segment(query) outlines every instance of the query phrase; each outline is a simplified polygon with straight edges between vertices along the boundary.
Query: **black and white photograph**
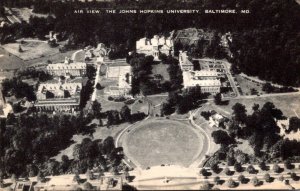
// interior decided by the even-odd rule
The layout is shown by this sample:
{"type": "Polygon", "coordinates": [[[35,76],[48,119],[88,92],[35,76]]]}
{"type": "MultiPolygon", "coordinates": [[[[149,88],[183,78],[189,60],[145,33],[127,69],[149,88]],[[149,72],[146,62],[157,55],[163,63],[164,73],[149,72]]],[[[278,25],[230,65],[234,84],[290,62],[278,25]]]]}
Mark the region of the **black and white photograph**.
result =
{"type": "Polygon", "coordinates": [[[0,0],[0,191],[89,191],[188,190],[300,190],[300,0],[0,0]]]}

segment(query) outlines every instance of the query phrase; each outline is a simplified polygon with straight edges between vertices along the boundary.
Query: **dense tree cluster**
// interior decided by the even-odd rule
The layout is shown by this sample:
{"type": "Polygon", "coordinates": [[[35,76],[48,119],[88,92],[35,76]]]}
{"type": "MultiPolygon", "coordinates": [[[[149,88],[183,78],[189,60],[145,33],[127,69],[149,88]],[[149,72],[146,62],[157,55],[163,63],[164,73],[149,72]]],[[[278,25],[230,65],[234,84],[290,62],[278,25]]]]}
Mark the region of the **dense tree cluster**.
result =
{"type": "Polygon", "coordinates": [[[183,86],[182,87],[183,79],[182,72],[180,68],[178,60],[170,56],[168,56],[165,61],[164,63],[169,64],[168,70],[170,77],[171,87],[170,85],[170,90],[180,90],[183,86]]]}
{"type": "Polygon", "coordinates": [[[290,92],[294,92],[298,91],[298,90],[291,87],[285,87],[287,86],[281,87],[276,87],[272,85],[269,83],[265,83],[262,88],[262,90],[266,92],[267,93],[281,93],[290,92]]]}
{"type": "Polygon", "coordinates": [[[154,61],[152,60],[155,59],[151,56],[146,56],[139,54],[135,54],[129,57],[129,62],[132,67],[132,75],[133,73],[132,80],[132,95],[136,95],[141,93],[145,95],[147,95],[151,94],[156,91],[156,84],[153,83],[150,79],[151,79],[150,75],[152,74],[152,66],[154,61]]]}
{"type": "Polygon", "coordinates": [[[288,132],[296,132],[300,130],[300,119],[297,117],[291,117],[289,120],[289,125],[288,132]]]}
{"type": "Polygon", "coordinates": [[[94,66],[92,65],[87,65],[86,75],[88,79],[84,86],[83,86],[81,91],[80,94],[80,108],[82,109],[86,106],[87,102],[90,98],[92,93],[93,93],[94,89],[95,78],[96,74],[96,70],[94,66]]]}
{"type": "MultiPolygon", "coordinates": [[[[299,150],[300,141],[284,139],[280,135],[280,130],[276,122],[279,120],[285,119],[282,112],[274,106],[272,102],[267,102],[260,108],[258,104],[254,104],[252,114],[248,115],[244,105],[237,103],[232,107],[233,111],[233,117],[231,122],[226,124],[226,130],[220,130],[212,132],[212,136],[217,144],[221,144],[221,148],[208,164],[212,165],[218,160],[227,160],[228,165],[237,165],[237,163],[244,164],[249,162],[258,163],[262,161],[268,160],[268,162],[279,160],[283,160],[291,158],[295,161],[299,160],[300,148],[299,150]],[[237,142],[233,141],[236,138],[247,140],[254,151],[254,155],[250,155],[239,150],[234,151],[231,147],[237,142]]],[[[293,116],[290,120],[290,124],[289,131],[298,131],[299,119],[293,116]]],[[[265,168],[265,164],[261,163],[261,168],[265,168]]]]}
{"type": "Polygon", "coordinates": [[[114,141],[112,137],[108,137],[102,141],[103,140],[96,140],[92,141],[91,139],[87,138],[83,139],[81,143],[76,145],[73,149],[73,155],[74,159],[70,165],[69,171],[74,172],[85,173],[88,169],[92,169],[94,167],[100,167],[99,170],[107,171],[110,167],[111,168],[117,167],[120,163],[123,156],[122,151],[123,153],[123,148],[115,148],[114,141]]]}
{"type": "Polygon", "coordinates": [[[44,71],[40,70],[30,69],[25,69],[27,70],[20,71],[18,72],[18,76],[23,79],[23,78],[26,79],[31,79],[29,78],[37,79],[41,82],[46,82],[44,81],[51,80],[53,77],[51,75],[44,71]]]}
{"type": "Polygon", "coordinates": [[[13,95],[17,98],[22,98],[26,97],[29,101],[33,101],[37,99],[36,98],[34,91],[34,88],[26,83],[22,82],[23,81],[19,78],[13,78],[11,79],[5,79],[2,83],[2,87],[3,95],[6,97],[13,96],[13,95]]]}
{"type": "Polygon", "coordinates": [[[1,172],[9,175],[12,173],[19,175],[27,175],[30,173],[36,175],[38,169],[43,169],[47,165],[53,166],[57,165],[55,161],[49,161],[49,159],[57,154],[60,150],[65,148],[70,144],[70,140],[75,133],[86,132],[91,127],[86,125],[92,120],[92,116],[84,117],[82,113],[77,116],[63,115],[55,115],[51,117],[45,114],[36,114],[34,113],[31,115],[24,114],[16,117],[11,113],[6,120],[1,120],[1,131],[0,135],[1,140],[0,155],[0,160],[3,165],[1,165],[1,172]]]}
{"type": "Polygon", "coordinates": [[[175,92],[170,92],[168,98],[166,102],[162,104],[161,111],[162,115],[169,115],[175,112],[175,111],[180,114],[181,114],[185,113],[194,108],[200,105],[203,101],[203,99],[207,98],[207,94],[201,92],[201,88],[198,86],[190,88],[186,89],[184,89],[181,93],[175,92]]]}

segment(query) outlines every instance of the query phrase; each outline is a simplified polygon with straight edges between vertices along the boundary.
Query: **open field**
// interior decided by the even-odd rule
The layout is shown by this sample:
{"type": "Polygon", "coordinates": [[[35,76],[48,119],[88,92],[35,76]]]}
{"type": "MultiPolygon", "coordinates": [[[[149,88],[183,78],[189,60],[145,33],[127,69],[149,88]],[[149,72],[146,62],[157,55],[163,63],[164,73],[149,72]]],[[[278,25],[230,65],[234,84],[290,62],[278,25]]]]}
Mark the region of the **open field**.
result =
{"type": "Polygon", "coordinates": [[[262,85],[258,83],[253,82],[244,78],[239,75],[234,76],[236,77],[237,82],[239,85],[242,91],[243,95],[251,95],[251,89],[255,89],[259,94],[264,94],[264,92],[262,90],[262,85]]]}
{"type": "Polygon", "coordinates": [[[232,106],[236,103],[240,103],[246,106],[246,107],[248,114],[252,113],[252,107],[255,102],[261,106],[263,106],[264,103],[268,102],[272,102],[277,108],[281,109],[281,110],[286,117],[299,116],[300,116],[300,96],[298,95],[281,95],[283,96],[265,97],[259,97],[251,99],[242,99],[244,98],[238,99],[230,100],[228,105],[224,105],[218,106],[220,108],[229,113],[232,113],[232,106]]]}
{"type": "Polygon", "coordinates": [[[0,71],[2,70],[6,71],[11,70],[15,70],[20,68],[24,66],[24,62],[22,60],[15,56],[11,54],[1,47],[0,50],[0,71]]]}
{"type": "Polygon", "coordinates": [[[2,46],[5,50],[18,57],[25,61],[47,56],[53,55],[59,53],[59,52],[58,48],[51,48],[46,42],[38,41],[33,40],[35,41],[27,40],[29,41],[24,40],[25,42],[21,44],[21,48],[22,50],[20,53],[19,49],[20,43],[12,43],[6,44],[2,46]]]}
{"type": "Polygon", "coordinates": [[[124,151],[128,157],[139,164],[143,168],[165,164],[172,164],[184,166],[186,167],[192,163],[197,157],[200,153],[203,146],[202,141],[203,139],[197,131],[188,125],[184,123],[176,121],[167,120],[159,119],[154,119],[146,121],[138,126],[129,133],[124,138],[123,145],[124,151]]]}
{"type": "Polygon", "coordinates": [[[139,98],[136,102],[131,105],[131,109],[132,113],[135,113],[142,112],[146,114],[148,114],[149,104],[147,101],[140,99],[139,98]]]}
{"type": "Polygon", "coordinates": [[[163,78],[162,82],[163,81],[169,81],[170,79],[170,77],[168,71],[167,72],[168,65],[166,64],[158,63],[160,64],[156,64],[152,65],[152,76],[154,77],[155,74],[158,74],[162,76],[163,78]]]}
{"type": "Polygon", "coordinates": [[[45,63],[49,60],[50,61],[53,63],[63,62],[65,58],[66,57],[71,58],[72,54],[76,51],[75,50],[71,50],[63,53],[59,53],[59,52],[55,54],[51,55],[49,55],[30,60],[29,60],[25,62],[27,66],[39,66],[41,64],[45,63]]]}

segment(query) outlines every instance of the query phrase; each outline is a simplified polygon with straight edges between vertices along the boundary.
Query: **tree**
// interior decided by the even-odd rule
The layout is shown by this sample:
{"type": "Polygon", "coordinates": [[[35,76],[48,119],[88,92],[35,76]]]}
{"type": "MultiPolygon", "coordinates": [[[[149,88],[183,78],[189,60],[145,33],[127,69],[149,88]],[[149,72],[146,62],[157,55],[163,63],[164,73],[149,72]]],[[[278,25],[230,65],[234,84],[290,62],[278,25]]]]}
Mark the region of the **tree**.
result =
{"type": "Polygon", "coordinates": [[[219,176],[215,176],[214,178],[214,182],[216,185],[220,184],[220,180],[221,180],[219,176]]]}
{"type": "Polygon", "coordinates": [[[100,83],[97,83],[96,85],[96,89],[99,90],[102,88],[102,87],[100,83]]]}
{"type": "Polygon", "coordinates": [[[0,188],[4,188],[4,182],[1,176],[0,178],[0,188]]]}
{"type": "Polygon", "coordinates": [[[83,185],[83,189],[87,191],[93,190],[94,188],[91,183],[87,182],[86,181],[83,185]]]}
{"type": "Polygon", "coordinates": [[[297,117],[291,117],[289,120],[289,131],[297,132],[300,128],[300,119],[297,117]]]}
{"type": "Polygon", "coordinates": [[[217,130],[217,131],[212,132],[212,136],[214,140],[215,143],[218,144],[227,145],[232,141],[231,137],[229,137],[228,133],[225,131],[221,130],[217,130]]]}
{"type": "Polygon", "coordinates": [[[262,90],[266,92],[267,93],[272,93],[274,90],[274,86],[273,86],[269,83],[265,83],[262,88],[262,90]]]}
{"type": "Polygon", "coordinates": [[[101,105],[96,99],[94,102],[93,100],[92,106],[92,110],[95,116],[98,116],[100,114],[101,110],[102,110],[101,105]]]}
{"type": "Polygon", "coordinates": [[[278,177],[279,182],[280,181],[284,181],[285,180],[283,176],[284,175],[282,175],[278,177]]]}
{"type": "Polygon", "coordinates": [[[251,165],[250,164],[247,168],[248,173],[253,174],[257,173],[256,172],[255,168],[251,165]]]}
{"type": "Polygon", "coordinates": [[[211,187],[208,181],[206,181],[201,185],[200,190],[210,190],[211,188],[211,187]]]}
{"type": "Polygon", "coordinates": [[[295,181],[298,180],[298,177],[296,173],[294,172],[293,171],[290,175],[291,179],[295,181]]]}
{"type": "Polygon", "coordinates": [[[245,123],[247,116],[246,111],[247,113],[247,111],[244,105],[240,104],[241,103],[237,103],[232,107],[233,113],[233,119],[241,123],[245,123]]]}
{"type": "Polygon", "coordinates": [[[254,103],[253,107],[252,105],[252,110],[255,112],[259,110],[259,104],[254,103]]]}
{"type": "Polygon", "coordinates": [[[90,81],[91,80],[94,79],[95,75],[96,75],[96,71],[95,67],[91,65],[87,65],[86,70],[86,75],[90,81]]]}
{"type": "Polygon", "coordinates": [[[217,93],[214,97],[214,101],[216,105],[218,105],[222,104],[222,97],[221,93],[217,93]]]}
{"type": "Polygon", "coordinates": [[[290,161],[291,160],[285,160],[284,163],[285,168],[290,169],[294,168],[293,167],[293,166],[290,161]]]}
{"type": "Polygon", "coordinates": [[[261,169],[262,170],[266,170],[267,166],[266,167],[265,161],[261,161],[259,164],[259,166],[261,169]]]}
{"type": "Polygon", "coordinates": [[[224,171],[224,173],[228,176],[232,175],[232,174],[229,168],[225,168],[224,171]]]}
{"type": "Polygon", "coordinates": [[[131,121],[131,111],[127,105],[124,105],[121,109],[120,113],[122,120],[127,121],[125,122],[131,121]]]}
{"type": "Polygon", "coordinates": [[[231,178],[227,180],[227,185],[229,188],[233,188],[236,187],[236,182],[231,178]]]}
{"type": "Polygon", "coordinates": [[[265,181],[267,182],[271,182],[272,180],[272,179],[269,173],[266,173],[264,176],[265,181]]]}
{"type": "Polygon", "coordinates": [[[86,174],[87,180],[93,180],[94,176],[90,169],[87,169],[86,174]]]}
{"type": "Polygon", "coordinates": [[[255,187],[259,185],[260,182],[259,181],[257,177],[255,176],[254,176],[251,181],[253,185],[254,187],[255,185],[255,187]]]}
{"type": "Polygon", "coordinates": [[[234,169],[238,172],[242,172],[243,169],[240,163],[236,162],[234,165],[234,169]]]}
{"type": "Polygon", "coordinates": [[[233,166],[236,162],[235,158],[231,156],[227,156],[227,165],[229,166],[233,166]]]}
{"type": "Polygon", "coordinates": [[[79,184],[81,179],[78,173],[75,173],[74,177],[73,178],[73,182],[77,182],[79,184]]]}
{"type": "Polygon", "coordinates": [[[124,170],[124,174],[125,180],[129,181],[130,179],[130,175],[127,168],[124,170]],[[126,169],[127,169],[127,170],[126,171],[126,169]]]}
{"type": "Polygon", "coordinates": [[[279,173],[281,169],[280,168],[278,164],[276,162],[273,166],[273,170],[275,173],[279,173]]]}
{"type": "Polygon", "coordinates": [[[39,171],[37,177],[37,181],[40,182],[44,182],[45,181],[45,177],[42,171],[39,171]]]}
{"type": "Polygon", "coordinates": [[[111,111],[107,111],[107,126],[109,127],[110,125],[114,125],[119,124],[120,120],[119,113],[117,110],[109,110],[111,111]]]}
{"type": "Polygon", "coordinates": [[[240,175],[238,176],[238,180],[240,183],[244,183],[245,179],[245,176],[244,175],[240,175]]]}
{"type": "Polygon", "coordinates": [[[204,168],[203,167],[200,171],[200,174],[203,176],[207,176],[207,170],[204,168]]]}
{"type": "Polygon", "coordinates": [[[14,173],[13,175],[12,173],[11,178],[12,183],[16,183],[17,179],[16,175],[14,173]]]}
{"type": "Polygon", "coordinates": [[[211,166],[211,170],[216,173],[220,172],[219,171],[219,167],[217,163],[215,163],[211,166]]]}

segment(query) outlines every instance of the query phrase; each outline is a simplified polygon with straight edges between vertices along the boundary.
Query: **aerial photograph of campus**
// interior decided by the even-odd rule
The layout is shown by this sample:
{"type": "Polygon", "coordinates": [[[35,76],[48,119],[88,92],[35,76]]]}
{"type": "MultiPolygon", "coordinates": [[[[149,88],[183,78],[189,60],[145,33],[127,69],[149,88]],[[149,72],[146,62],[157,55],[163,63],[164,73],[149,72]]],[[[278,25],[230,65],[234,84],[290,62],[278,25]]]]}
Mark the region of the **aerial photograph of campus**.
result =
{"type": "Polygon", "coordinates": [[[300,0],[0,0],[0,191],[22,191],[145,190],[300,190],[300,0]]]}

